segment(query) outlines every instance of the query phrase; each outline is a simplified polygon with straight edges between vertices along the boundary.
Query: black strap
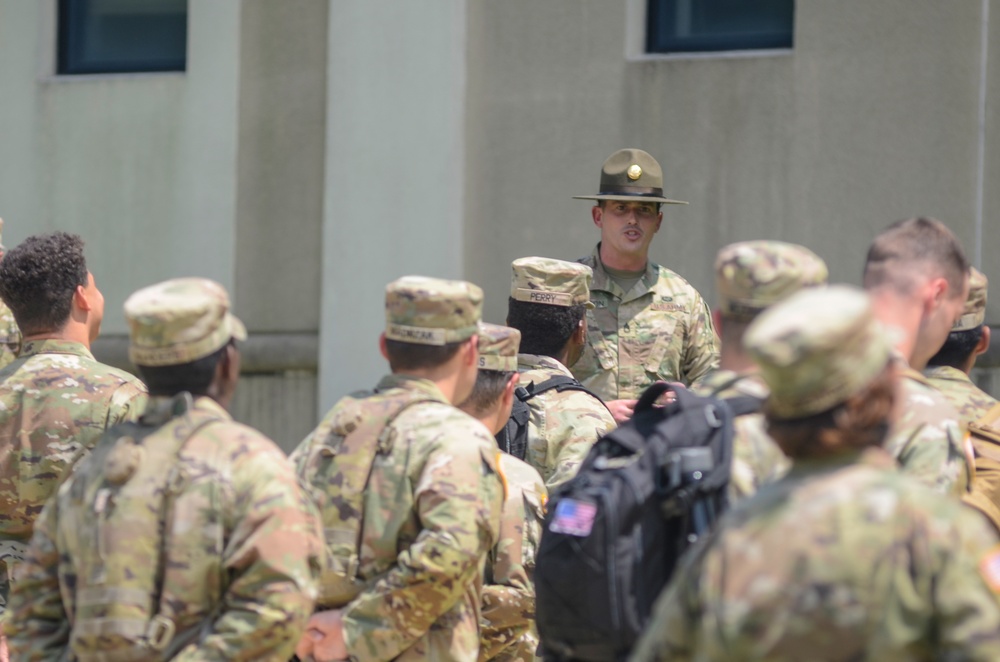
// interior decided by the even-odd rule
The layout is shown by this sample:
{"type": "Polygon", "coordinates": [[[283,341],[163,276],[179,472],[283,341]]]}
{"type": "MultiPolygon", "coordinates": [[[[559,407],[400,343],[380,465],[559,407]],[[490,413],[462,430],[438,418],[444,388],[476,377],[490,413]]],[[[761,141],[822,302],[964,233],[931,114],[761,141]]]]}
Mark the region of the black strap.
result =
{"type": "Polygon", "coordinates": [[[746,395],[723,399],[732,412],[734,417],[738,417],[746,415],[760,412],[763,405],[763,399],[758,397],[746,395]]]}
{"type": "Polygon", "coordinates": [[[543,393],[552,390],[559,392],[572,391],[572,390],[579,391],[586,393],[601,403],[607,410],[607,405],[602,398],[579,382],[575,378],[564,375],[556,375],[537,385],[532,381],[524,390],[524,394],[519,393],[518,396],[522,402],[526,402],[530,399],[543,393]]]}

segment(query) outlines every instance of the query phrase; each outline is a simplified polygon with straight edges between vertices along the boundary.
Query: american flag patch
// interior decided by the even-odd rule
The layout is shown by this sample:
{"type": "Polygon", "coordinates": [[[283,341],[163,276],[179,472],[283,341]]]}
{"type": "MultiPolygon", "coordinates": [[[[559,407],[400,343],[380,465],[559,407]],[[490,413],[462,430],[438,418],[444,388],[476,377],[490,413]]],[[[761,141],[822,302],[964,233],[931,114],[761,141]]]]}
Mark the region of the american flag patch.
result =
{"type": "Polygon", "coordinates": [[[979,569],[984,579],[990,588],[995,592],[1000,593],[1000,545],[992,549],[980,562],[979,569]]]}
{"type": "Polygon", "coordinates": [[[563,499],[556,506],[555,512],[548,529],[553,532],[580,537],[586,537],[591,533],[596,515],[597,509],[595,504],[569,499],[563,499]]]}

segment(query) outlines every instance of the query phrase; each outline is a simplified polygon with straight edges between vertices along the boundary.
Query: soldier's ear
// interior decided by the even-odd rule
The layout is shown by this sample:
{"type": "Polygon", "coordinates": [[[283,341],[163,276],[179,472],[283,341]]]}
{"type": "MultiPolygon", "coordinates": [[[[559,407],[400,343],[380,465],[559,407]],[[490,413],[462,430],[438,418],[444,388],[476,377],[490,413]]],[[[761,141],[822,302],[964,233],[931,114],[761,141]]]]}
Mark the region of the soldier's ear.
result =
{"type": "Polygon", "coordinates": [[[978,356],[984,353],[989,349],[991,338],[991,328],[985,324],[982,327],[982,335],[974,350],[974,354],[978,356]]]}
{"type": "Polygon", "coordinates": [[[602,221],[603,209],[599,204],[595,204],[592,208],[592,218],[594,223],[598,228],[602,227],[602,221]]]}
{"type": "Polygon", "coordinates": [[[385,360],[389,360],[386,342],[386,338],[384,332],[379,335],[379,349],[381,354],[385,360]]]}

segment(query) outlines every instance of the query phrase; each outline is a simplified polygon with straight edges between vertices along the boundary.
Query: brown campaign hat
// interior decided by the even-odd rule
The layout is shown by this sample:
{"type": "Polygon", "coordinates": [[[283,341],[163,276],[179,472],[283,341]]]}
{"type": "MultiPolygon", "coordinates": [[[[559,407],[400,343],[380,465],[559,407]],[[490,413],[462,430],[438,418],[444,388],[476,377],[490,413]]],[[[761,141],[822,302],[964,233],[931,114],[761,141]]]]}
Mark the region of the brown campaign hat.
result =
{"type": "Polygon", "coordinates": [[[664,198],[662,169],[657,161],[648,153],[640,149],[626,148],[615,152],[603,164],[601,173],[599,193],[595,195],[572,196],[576,199],[630,201],[643,201],[670,204],[688,204],[688,202],[664,198]]]}

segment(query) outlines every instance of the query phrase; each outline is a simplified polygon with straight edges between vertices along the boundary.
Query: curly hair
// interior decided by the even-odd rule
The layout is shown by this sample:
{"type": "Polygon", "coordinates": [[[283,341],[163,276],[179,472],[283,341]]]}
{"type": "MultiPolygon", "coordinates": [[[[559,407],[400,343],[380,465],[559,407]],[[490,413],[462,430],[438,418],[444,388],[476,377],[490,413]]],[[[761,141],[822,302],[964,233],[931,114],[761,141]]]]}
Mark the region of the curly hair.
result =
{"type": "Polygon", "coordinates": [[[556,358],[564,349],[586,314],[585,305],[581,304],[568,307],[546,304],[525,302],[509,298],[508,307],[507,325],[521,332],[520,353],[531,354],[556,358]]]}
{"type": "Polygon", "coordinates": [[[11,310],[18,326],[24,335],[52,332],[63,327],[70,315],[73,296],[78,286],[86,286],[88,282],[88,271],[83,252],[84,242],[78,235],[60,232],[30,237],[6,253],[0,261],[0,297],[11,310]]]}

